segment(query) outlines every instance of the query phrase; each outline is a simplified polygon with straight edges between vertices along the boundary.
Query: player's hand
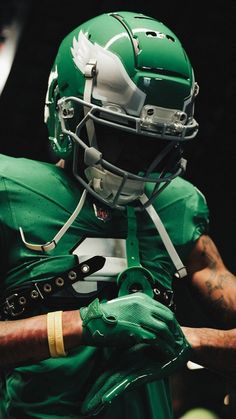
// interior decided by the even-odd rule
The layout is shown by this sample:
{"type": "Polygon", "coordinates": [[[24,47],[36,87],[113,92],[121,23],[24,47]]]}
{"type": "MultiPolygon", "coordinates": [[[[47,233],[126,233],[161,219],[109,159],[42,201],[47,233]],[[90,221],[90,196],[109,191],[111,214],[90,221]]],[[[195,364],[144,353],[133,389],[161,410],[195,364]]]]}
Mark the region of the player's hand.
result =
{"type": "Polygon", "coordinates": [[[128,347],[141,342],[149,343],[158,341],[159,345],[165,350],[171,353],[173,352],[172,348],[175,343],[173,335],[167,324],[172,318],[172,312],[164,306],[143,293],[135,293],[111,300],[105,303],[101,303],[96,298],[88,307],[80,308],[80,313],[82,320],[83,331],[82,332],[82,344],[93,346],[128,347]]]}
{"type": "Polygon", "coordinates": [[[191,351],[191,347],[184,336],[180,327],[173,314],[172,321],[168,323],[168,327],[175,339],[175,343],[172,346],[172,353],[168,350],[169,344],[166,346],[163,342],[165,338],[162,332],[162,338],[157,340],[155,344],[139,344],[127,349],[115,349],[111,351],[109,359],[103,366],[100,374],[88,394],[82,406],[82,412],[84,416],[96,415],[101,410],[109,405],[115,398],[119,396],[125,391],[129,391],[143,384],[153,381],[165,378],[182,367],[190,359],[191,351]]]}

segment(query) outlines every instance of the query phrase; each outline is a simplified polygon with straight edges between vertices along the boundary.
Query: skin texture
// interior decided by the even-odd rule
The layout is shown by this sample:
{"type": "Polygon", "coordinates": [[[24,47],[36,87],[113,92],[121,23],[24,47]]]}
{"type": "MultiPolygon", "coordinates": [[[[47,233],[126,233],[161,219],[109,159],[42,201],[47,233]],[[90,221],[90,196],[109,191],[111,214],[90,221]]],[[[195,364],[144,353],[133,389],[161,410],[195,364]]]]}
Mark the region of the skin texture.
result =
{"type": "Polygon", "coordinates": [[[236,277],[226,268],[218,251],[216,246],[209,236],[203,235],[197,242],[191,254],[187,264],[191,284],[197,296],[208,311],[211,316],[216,320],[219,327],[226,328],[228,329],[236,324],[236,301],[235,297],[236,293],[236,277]]]}
{"type": "MultiPolygon", "coordinates": [[[[222,329],[182,327],[182,331],[187,341],[191,346],[191,351],[186,355],[193,361],[230,379],[235,380],[236,372],[235,350],[236,346],[236,329],[226,330],[231,325],[235,324],[235,308],[236,278],[227,270],[217,249],[210,237],[204,235],[197,242],[190,256],[187,266],[190,281],[196,296],[209,312],[215,319],[219,318],[222,329]]],[[[166,377],[179,368],[174,359],[170,362],[160,362],[160,357],[156,348],[153,353],[153,347],[141,349],[134,355],[132,347],[130,357],[128,351],[118,364],[115,356],[106,368],[94,385],[87,396],[81,410],[88,414],[98,411],[111,402],[114,398],[119,396],[123,391],[127,391],[147,380],[158,379],[166,377]]],[[[180,357],[176,357],[177,362],[180,362],[180,357]]]]}
{"type": "Polygon", "coordinates": [[[236,329],[226,330],[218,330],[207,328],[203,328],[195,329],[186,327],[182,327],[182,330],[185,336],[194,349],[192,359],[195,362],[207,368],[226,376],[228,378],[236,379],[236,362],[235,358],[236,338],[236,329]]]}
{"type": "Polygon", "coordinates": [[[187,266],[192,287],[195,294],[202,304],[219,326],[219,330],[208,328],[198,328],[182,327],[182,331],[194,350],[193,351],[192,361],[196,362],[206,367],[229,377],[235,378],[236,374],[236,361],[235,357],[236,343],[236,278],[225,266],[215,244],[209,236],[202,236],[196,244],[189,258],[187,266]]]}
{"type": "MultiPolygon", "coordinates": [[[[204,305],[209,307],[212,316],[220,318],[219,325],[219,330],[204,328],[198,328],[182,327],[185,336],[193,349],[192,360],[223,374],[236,374],[235,352],[236,348],[236,329],[232,328],[236,321],[236,277],[227,270],[217,249],[210,237],[202,236],[197,242],[188,260],[187,267],[189,274],[189,278],[197,296],[204,305]]],[[[0,366],[28,364],[27,363],[44,359],[50,356],[47,341],[46,315],[43,315],[21,320],[0,322],[0,366]]],[[[65,348],[67,352],[72,348],[82,344],[82,322],[78,310],[63,312],[63,329],[65,348]]]]}
{"type": "MultiPolygon", "coordinates": [[[[41,315],[26,319],[0,322],[0,367],[21,365],[45,359],[50,357],[47,336],[47,319],[46,315],[41,315]]],[[[82,321],[78,310],[63,312],[62,324],[63,330],[65,348],[68,350],[81,344],[82,328],[82,321]]]]}

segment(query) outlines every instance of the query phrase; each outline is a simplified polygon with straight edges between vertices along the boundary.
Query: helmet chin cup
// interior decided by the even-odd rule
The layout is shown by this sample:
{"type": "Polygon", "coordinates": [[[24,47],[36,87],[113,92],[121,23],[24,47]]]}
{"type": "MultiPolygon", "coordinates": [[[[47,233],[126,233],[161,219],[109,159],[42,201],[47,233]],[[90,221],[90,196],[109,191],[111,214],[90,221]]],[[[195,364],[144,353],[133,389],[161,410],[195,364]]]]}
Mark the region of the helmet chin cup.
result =
{"type": "MultiPolygon", "coordinates": [[[[73,30],[62,40],[49,77],[45,105],[45,122],[47,126],[52,150],[57,156],[71,160],[73,164],[73,173],[78,182],[94,197],[112,208],[124,209],[127,204],[137,202],[137,209],[142,209],[139,199],[144,192],[144,184],[150,182],[154,185],[152,198],[144,205],[148,206],[171,180],[183,172],[177,152],[165,167],[166,154],[159,149],[160,140],[172,145],[180,144],[193,139],[198,133],[198,124],[194,117],[194,104],[198,89],[191,63],[178,37],[166,26],[151,16],[127,11],[119,11],[110,13],[104,13],[84,22],[73,30]],[[157,144],[157,148],[153,153],[153,160],[148,169],[146,164],[133,171],[128,167],[127,172],[107,159],[100,142],[98,124],[139,137],[136,145],[141,148],[141,164],[142,162],[142,148],[148,148],[147,142],[141,142],[140,137],[149,137],[157,144]],[[142,172],[143,176],[135,175],[142,172]]],[[[109,147],[113,148],[114,143],[112,135],[109,147]]],[[[137,151],[135,145],[131,152],[137,151]]]]}
{"type": "Polygon", "coordinates": [[[154,280],[152,275],[150,271],[145,268],[141,266],[133,266],[126,269],[118,275],[117,279],[117,283],[119,288],[119,292],[118,295],[121,296],[138,292],[142,292],[148,295],[153,298],[154,296],[152,285],[154,285],[154,280]]]}
{"type": "Polygon", "coordinates": [[[136,180],[130,179],[128,174],[124,172],[124,177],[115,174],[101,167],[94,166],[90,166],[85,169],[85,174],[93,189],[98,195],[107,200],[108,204],[126,205],[138,199],[144,192],[145,182],[141,180],[136,180]]]}

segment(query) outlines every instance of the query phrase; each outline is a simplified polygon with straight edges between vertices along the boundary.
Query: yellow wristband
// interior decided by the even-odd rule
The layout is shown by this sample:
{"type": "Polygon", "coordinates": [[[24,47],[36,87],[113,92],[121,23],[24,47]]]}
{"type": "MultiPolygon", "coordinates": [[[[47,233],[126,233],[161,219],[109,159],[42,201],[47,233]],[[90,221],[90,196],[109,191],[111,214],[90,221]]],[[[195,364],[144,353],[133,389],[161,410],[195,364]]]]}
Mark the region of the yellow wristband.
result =
{"type": "Polygon", "coordinates": [[[54,317],[55,335],[55,344],[57,355],[58,356],[65,356],[68,354],[65,352],[63,335],[62,324],[62,311],[57,311],[55,312],[54,313],[54,317]]]}
{"type": "Polygon", "coordinates": [[[59,355],[57,355],[55,339],[55,327],[54,316],[54,312],[49,312],[47,315],[47,332],[48,340],[49,350],[51,357],[56,357],[59,355]]]}

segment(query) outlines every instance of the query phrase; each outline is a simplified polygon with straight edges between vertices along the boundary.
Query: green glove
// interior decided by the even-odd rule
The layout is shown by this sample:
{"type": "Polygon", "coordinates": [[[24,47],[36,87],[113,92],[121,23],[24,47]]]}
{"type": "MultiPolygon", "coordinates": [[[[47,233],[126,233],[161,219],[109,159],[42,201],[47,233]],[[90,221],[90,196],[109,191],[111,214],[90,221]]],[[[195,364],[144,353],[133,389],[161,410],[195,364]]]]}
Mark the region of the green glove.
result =
{"type": "Polygon", "coordinates": [[[164,335],[162,335],[162,339],[156,343],[151,345],[145,344],[139,344],[127,349],[118,350],[114,349],[110,354],[110,356],[106,363],[102,367],[102,371],[89,392],[83,404],[81,413],[86,416],[91,414],[95,415],[110,404],[112,400],[120,395],[125,391],[129,391],[143,384],[165,378],[182,367],[190,359],[191,351],[191,347],[184,336],[179,325],[173,316],[171,326],[172,332],[175,337],[175,343],[173,346],[173,353],[171,356],[166,349],[170,345],[165,345],[164,340],[164,335]]]}
{"type": "MultiPolygon", "coordinates": [[[[136,293],[111,300],[105,303],[101,303],[96,298],[88,307],[80,308],[80,313],[83,323],[82,342],[87,345],[92,346],[104,346],[127,347],[143,342],[154,342],[161,339],[162,329],[165,325],[160,320],[164,316],[163,309],[164,306],[145,294],[143,293],[136,293]]],[[[168,351],[172,352],[172,346],[174,343],[172,333],[165,329],[165,346],[168,351]]]]}

